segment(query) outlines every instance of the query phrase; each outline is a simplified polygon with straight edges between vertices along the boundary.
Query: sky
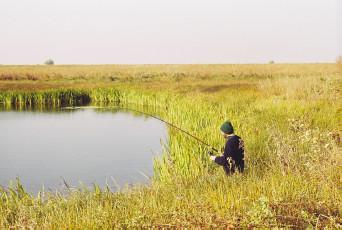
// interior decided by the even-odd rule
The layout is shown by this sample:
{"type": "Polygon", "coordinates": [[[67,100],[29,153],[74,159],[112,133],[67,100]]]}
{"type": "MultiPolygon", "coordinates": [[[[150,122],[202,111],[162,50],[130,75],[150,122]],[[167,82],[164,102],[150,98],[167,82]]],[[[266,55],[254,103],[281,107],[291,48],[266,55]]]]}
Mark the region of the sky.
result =
{"type": "Polygon", "coordinates": [[[175,63],[183,64],[216,63],[266,63],[272,60],[278,63],[317,62],[334,62],[337,56],[342,55],[342,0],[337,0],[0,0],[0,64],[41,64],[50,57],[58,64],[152,64],[175,63]]]}

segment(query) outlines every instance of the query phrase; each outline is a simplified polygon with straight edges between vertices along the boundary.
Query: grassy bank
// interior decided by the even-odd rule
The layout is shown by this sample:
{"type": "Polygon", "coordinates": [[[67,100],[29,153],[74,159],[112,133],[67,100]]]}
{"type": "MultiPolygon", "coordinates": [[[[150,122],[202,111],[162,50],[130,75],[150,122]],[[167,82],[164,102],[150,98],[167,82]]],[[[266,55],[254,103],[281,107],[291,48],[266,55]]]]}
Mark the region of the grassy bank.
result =
{"type": "Polygon", "coordinates": [[[41,194],[36,198],[26,194],[20,185],[1,190],[0,205],[0,227],[29,227],[102,228],[144,226],[175,227],[269,227],[274,226],[301,227],[341,226],[341,141],[341,71],[337,65],[319,64],[313,65],[260,65],[120,66],[88,66],[24,67],[0,66],[0,103],[7,107],[14,106],[20,107],[52,105],[56,106],[87,103],[120,103],[124,105],[146,106],[159,116],[193,133],[219,148],[224,142],[218,131],[219,125],[226,119],[232,120],[238,135],[242,136],[246,144],[247,171],[242,175],[225,176],[222,169],[212,164],[208,159],[205,148],[177,131],[169,129],[169,145],[165,148],[163,159],[155,163],[155,176],[151,186],[138,186],[114,193],[106,189],[97,188],[93,191],[73,191],[66,197],[41,194]]]}

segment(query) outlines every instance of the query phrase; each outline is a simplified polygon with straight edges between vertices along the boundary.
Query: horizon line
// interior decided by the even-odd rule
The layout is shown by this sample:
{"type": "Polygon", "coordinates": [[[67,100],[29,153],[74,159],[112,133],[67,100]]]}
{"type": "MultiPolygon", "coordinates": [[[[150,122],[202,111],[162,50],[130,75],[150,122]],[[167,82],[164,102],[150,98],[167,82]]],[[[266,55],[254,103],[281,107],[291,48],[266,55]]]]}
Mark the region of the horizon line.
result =
{"type": "Polygon", "coordinates": [[[0,66],[77,66],[75,65],[82,66],[87,66],[91,65],[93,66],[114,65],[132,66],[135,65],[278,65],[283,64],[281,65],[292,64],[294,65],[299,64],[297,65],[304,64],[338,64],[335,62],[276,62],[272,63],[256,62],[255,63],[251,62],[248,62],[244,63],[98,63],[94,64],[90,63],[68,63],[70,64],[64,63],[48,65],[43,63],[41,64],[1,64],[0,62],[0,66]]]}

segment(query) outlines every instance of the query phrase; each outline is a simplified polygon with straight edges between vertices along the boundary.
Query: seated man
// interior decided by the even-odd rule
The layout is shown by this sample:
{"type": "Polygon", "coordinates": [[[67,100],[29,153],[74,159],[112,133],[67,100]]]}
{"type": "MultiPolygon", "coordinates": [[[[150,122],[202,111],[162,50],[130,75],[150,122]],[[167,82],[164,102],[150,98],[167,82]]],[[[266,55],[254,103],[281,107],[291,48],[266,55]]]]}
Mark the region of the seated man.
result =
{"type": "Polygon", "coordinates": [[[220,128],[223,137],[227,140],[225,145],[224,150],[223,156],[214,156],[211,151],[209,151],[210,157],[211,160],[220,165],[223,166],[224,169],[227,175],[233,174],[236,170],[236,169],[240,172],[244,172],[244,143],[242,139],[238,136],[234,134],[234,130],[232,125],[230,121],[225,121],[220,128]]]}

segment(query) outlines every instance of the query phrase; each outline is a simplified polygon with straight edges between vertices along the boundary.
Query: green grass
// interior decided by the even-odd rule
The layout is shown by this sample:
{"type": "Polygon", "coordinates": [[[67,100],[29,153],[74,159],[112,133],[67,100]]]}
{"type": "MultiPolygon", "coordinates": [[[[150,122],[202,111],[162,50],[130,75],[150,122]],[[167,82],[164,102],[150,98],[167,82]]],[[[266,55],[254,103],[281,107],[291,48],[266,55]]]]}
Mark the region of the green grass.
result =
{"type": "Polygon", "coordinates": [[[231,119],[236,131],[246,142],[247,171],[243,174],[226,177],[222,169],[209,161],[205,148],[183,134],[173,129],[169,129],[169,143],[165,148],[163,158],[155,163],[155,174],[151,186],[138,186],[123,189],[119,192],[112,192],[108,189],[95,187],[94,191],[81,190],[72,192],[66,197],[42,193],[35,197],[26,193],[20,183],[0,192],[0,226],[9,227],[67,228],[160,227],[297,227],[325,227],[336,228],[341,226],[341,141],[341,71],[334,65],[200,65],[196,66],[132,66],[0,67],[0,76],[5,72],[20,76],[25,73],[52,75],[61,72],[59,79],[37,78],[34,83],[25,79],[0,81],[0,88],[7,88],[0,92],[0,102],[5,106],[47,106],[76,105],[88,100],[95,104],[108,104],[119,103],[124,106],[132,104],[137,108],[154,113],[220,148],[224,142],[217,128],[226,119],[231,119]],[[85,79],[69,77],[77,72],[82,73],[91,72],[85,79]],[[113,81],[112,73],[118,73],[113,81]]]}

